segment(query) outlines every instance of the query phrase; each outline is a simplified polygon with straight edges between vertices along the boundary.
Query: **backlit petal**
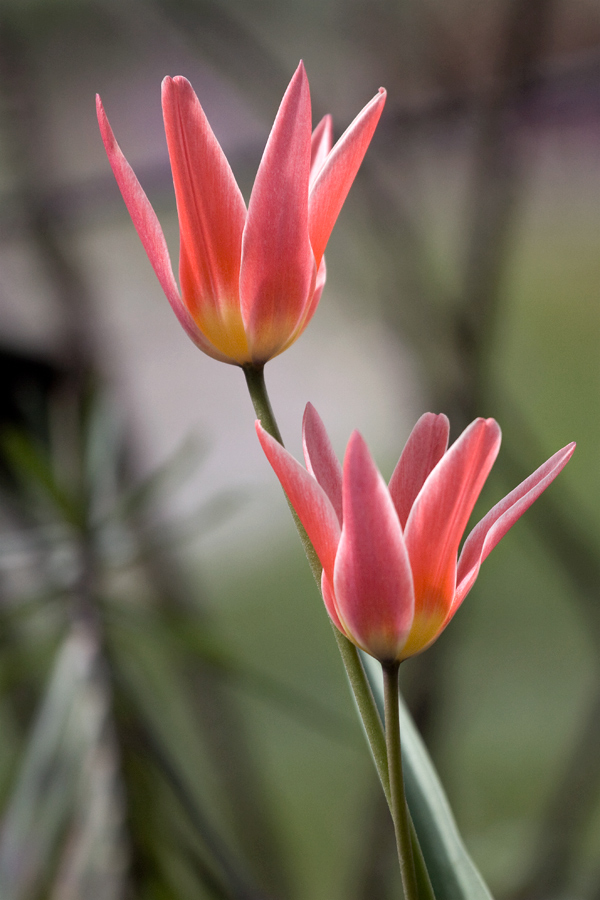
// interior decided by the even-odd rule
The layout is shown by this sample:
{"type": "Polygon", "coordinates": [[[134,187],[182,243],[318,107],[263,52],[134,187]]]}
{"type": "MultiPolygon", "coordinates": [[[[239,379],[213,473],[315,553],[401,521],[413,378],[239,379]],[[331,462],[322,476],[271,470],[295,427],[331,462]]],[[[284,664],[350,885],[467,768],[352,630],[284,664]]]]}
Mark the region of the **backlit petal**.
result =
{"type": "Polygon", "coordinates": [[[512,526],[550,484],[564,467],[574,452],[575,444],[571,443],[556,453],[515,489],[492,508],[473,530],[465,542],[458,564],[456,595],[450,615],[454,613],[472,586],[478,574],[480,566],[483,561],[512,526]]]}
{"type": "Polygon", "coordinates": [[[291,504],[303,525],[322,565],[332,581],[334,561],[340,535],[340,525],[335,511],[327,495],[314,478],[274,439],[265,431],[257,419],[256,431],[263,450],[276,474],[291,504]]]}
{"type": "Polygon", "coordinates": [[[410,435],[390,480],[389,489],[393,501],[402,527],[404,529],[412,506],[427,477],[447,450],[449,433],[449,422],[446,416],[426,412],[417,422],[410,435]]]}
{"type": "Polygon", "coordinates": [[[263,362],[280,352],[296,328],[313,296],[316,278],[316,267],[308,235],[308,191],[311,150],[311,113],[309,89],[304,67],[300,64],[283,98],[262,158],[251,196],[243,239],[240,289],[242,315],[253,361],[257,363],[263,362]]]}
{"type": "Polygon", "coordinates": [[[328,155],[311,188],[309,208],[309,220],[310,238],[317,266],[321,260],[334,225],[371,140],[385,103],[386,91],[381,87],[379,93],[367,104],[350,125],[328,155]]]}
{"type": "Polygon", "coordinates": [[[312,404],[308,403],[306,407],[303,419],[303,443],[304,453],[307,469],[325,491],[335,510],[341,526],[342,522],[342,469],[334,451],[322,421],[312,404]]]}
{"type": "Polygon", "coordinates": [[[343,528],[336,557],[333,583],[338,613],[344,630],[356,644],[381,661],[398,659],[412,622],[414,605],[413,583],[409,559],[397,515],[385,484],[361,436],[355,431],[350,439],[345,457],[343,475],[343,528]]]}
{"type": "Polygon", "coordinates": [[[476,501],[497,455],[501,439],[500,428],[493,419],[476,419],[459,437],[428,476],[412,507],[404,533],[413,572],[415,591],[415,612],[414,633],[406,644],[412,652],[418,652],[418,643],[424,641],[428,643],[441,627],[452,604],[456,583],[456,563],[459,544],[476,501]]]}
{"type": "Polygon", "coordinates": [[[181,241],[180,276],[183,298],[191,314],[211,343],[236,362],[250,361],[239,305],[239,281],[242,235],[246,217],[245,204],[227,160],[188,81],[179,76],[164,79],[162,89],[163,115],[176,195],[181,241]]]}

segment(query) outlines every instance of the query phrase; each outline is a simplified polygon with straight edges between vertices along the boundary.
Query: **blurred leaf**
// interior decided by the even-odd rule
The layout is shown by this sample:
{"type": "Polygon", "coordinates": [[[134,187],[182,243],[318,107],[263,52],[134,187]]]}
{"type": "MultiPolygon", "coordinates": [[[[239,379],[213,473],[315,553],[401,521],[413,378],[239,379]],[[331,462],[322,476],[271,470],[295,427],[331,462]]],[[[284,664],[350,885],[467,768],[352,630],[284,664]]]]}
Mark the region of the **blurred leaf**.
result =
{"type": "Polygon", "coordinates": [[[167,490],[171,493],[186,482],[195,472],[198,466],[203,460],[205,456],[205,448],[195,436],[190,436],[183,442],[167,460],[137,485],[121,495],[114,514],[125,519],[145,511],[154,504],[163,499],[167,490]]]}
{"type": "Polygon", "coordinates": [[[30,483],[37,486],[58,512],[65,521],[77,528],[81,528],[82,518],[82,511],[80,506],[57,481],[45,451],[41,450],[27,434],[15,428],[8,428],[3,431],[0,440],[0,444],[16,475],[26,487],[30,483]]]}
{"type": "Polygon", "coordinates": [[[158,770],[181,806],[201,843],[204,857],[210,862],[195,872],[213,896],[220,879],[208,874],[216,870],[228,889],[230,897],[236,900],[262,900],[263,896],[233,852],[231,835],[226,833],[224,838],[225,822],[219,820],[219,812],[223,807],[223,799],[200,731],[194,697],[182,673],[184,659],[180,649],[171,642],[160,618],[146,611],[145,617],[122,615],[108,620],[111,654],[119,690],[134,711],[137,736],[143,747],[143,754],[158,770]],[[143,620],[144,641],[140,641],[140,627],[143,620]]]}
{"type": "Polygon", "coordinates": [[[118,786],[117,763],[112,736],[107,726],[108,699],[95,642],[83,628],[77,626],[65,640],[58,654],[46,694],[32,730],[4,817],[0,839],[0,895],[3,900],[30,900],[42,886],[46,889],[54,882],[53,898],[63,900],[88,896],[101,900],[117,897],[125,875],[126,849],[122,834],[123,810],[118,786]]]}
{"type": "MultiPolygon", "coordinates": [[[[404,778],[407,800],[437,900],[492,900],[492,896],[467,851],[460,835],[448,801],[434,766],[402,697],[399,696],[400,721],[404,778]]],[[[382,709],[383,695],[379,666],[372,658],[363,655],[363,660],[378,704],[382,709]]]]}

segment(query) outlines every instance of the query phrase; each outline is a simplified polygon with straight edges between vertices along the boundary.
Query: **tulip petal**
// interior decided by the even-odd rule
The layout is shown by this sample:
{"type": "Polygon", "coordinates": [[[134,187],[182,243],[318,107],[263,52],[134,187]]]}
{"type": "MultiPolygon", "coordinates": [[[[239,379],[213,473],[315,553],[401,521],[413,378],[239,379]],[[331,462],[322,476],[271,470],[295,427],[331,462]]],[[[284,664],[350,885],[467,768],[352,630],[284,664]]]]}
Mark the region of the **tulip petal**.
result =
{"type": "Polygon", "coordinates": [[[379,93],[367,104],[350,125],[328,155],[313,184],[310,195],[309,208],[309,220],[310,238],[317,266],[320,262],[334,225],[371,140],[385,103],[386,91],[381,87],[379,93]]]}
{"type": "Polygon", "coordinates": [[[332,580],[335,556],[340,536],[340,525],[335,511],[326,493],[312,476],[274,439],[265,431],[257,419],[256,431],[263,450],[276,474],[291,504],[303,525],[327,576],[332,580]]]}
{"type": "Polygon", "coordinates": [[[331,582],[324,569],[322,573],[321,582],[321,590],[326,609],[332,621],[339,631],[346,635],[350,640],[351,638],[345,631],[340,619],[337,607],[337,603],[331,582]]]}
{"type": "Polygon", "coordinates": [[[207,354],[218,360],[228,362],[228,358],[210,343],[201,332],[182,300],[174,277],[166,241],[157,217],[134,172],[122,153],[106,116],[100,97],[97,95],[96,102],[98,121],[107,156],[131,218],[161,286],[181,324],[194,342],[207,354]]]}
{"type": "Polygon", "coordinates": [[[409,559],[397,515],[385,484],[361,436],[355,431],[350,439],[346,453],[343,472],[343,526],[335,562],[333,584],[339,617],[344,631],[361,648],[384,663],[398,658],[411,626],[414,607],[413,581],[409,559]]]}
{"type": "Polygon", "coordinates": [[[202,331],[216,347],[236,362],[249,362],[248,348],[239,305],[239,282],[242,235],[246,217],[245,203],[226,158],[209,124],[193,89],[185,77],[164,78],[162,89],[163,116],[176,196],[181,239],[180,274],[182,294],[191,314],[202,331]]]}
{"type": "Polygon", "coordinates": [[[410,655],[419,652],[432,641],[442,628],[453,601],[456,583],[456,563],[459,544],[476,501],[497,455],[501,439],[500,428],[493,419],[476,419],[449,449],[427,478],[411,509],[404,534],[411,562],[415,588],[415,621],[404,652],[410,655]]]}
{"type": "Polygon", "coordinates": [[[333,139],[333,129],[332,118],[329,114],[324,116],[314,130],[311,139],[311,155],[310,174],[309,191],[322,167],[324,162],[332,147],[333,139]]]}
{"type": "Polygon", "coordinates": [[[478,575],[480,565],[507,532],[556,477],[570,459],[575,449],[575,443],[571,443],[556,453],[516,488],[494,506],[472,531],[465,542],[458,562],[456,595],[451,609],[450,616],[454,613],[471,588],[478,575]]]}
{"type": "Polygon", "coordinates": [[[311,300],[305,309],[300,320],[288,339],[282,347],[278,350],[276,355],[283,352],[296,341],[306,328],[317,309],[326,281],[326,272],[325,257],[322,257],[317,274],[315,285],[311,300]]]}
{"type": "Polygon", "coordinates": [[[414,426],[389,482],[389,490],[399,518],[401,526],[404,530],[412,506],[427,477],[447,450],[449,433],[449,422],[446,416],[442,414],[425,413],[414,426]]]}
{"type": "Polygon", "coordinates": [[[336,512],[341,526],[342,522],[342,469],[334,451],[322,421],[312,404],[308,403],[306,407],[303,419],[303,441],[304,455],[308,472],[316,479],[329,498],[336,512]]]}
{"type": "Polygon", "coordinates": [[[309,88],[304,68],[301,62],[291,81],[280,106],[260,164],[250,200],[247,221],[243,237],[240,287],[242,315],[253,361],[260,364],[278,354],[297,327],[313,295],[316,277],[316,267],[308,235],[308,194],[311,148],[311,114],[309,88]]]}

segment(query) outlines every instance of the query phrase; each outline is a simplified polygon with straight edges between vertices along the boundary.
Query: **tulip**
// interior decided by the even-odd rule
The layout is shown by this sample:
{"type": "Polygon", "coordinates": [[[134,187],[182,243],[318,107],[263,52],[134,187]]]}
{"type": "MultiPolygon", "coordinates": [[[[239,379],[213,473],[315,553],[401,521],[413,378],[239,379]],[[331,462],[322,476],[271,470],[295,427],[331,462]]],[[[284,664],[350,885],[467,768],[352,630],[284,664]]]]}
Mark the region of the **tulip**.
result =
{"type": "Polygon", "coordinates": [[[180,289],[176,284],[164,235],[155,213],[115,139],[99,97],[96,102],[99,124],[109,161],[134,224],[159,281],[180,322],[193,341],[209,356],[227,363],[259,367],[289,347],[305,329],[317,307],[325,281],[324,250],[336,220],[370,142],[386,100],[383,88],[359,114],[333,148],[331,118],[326,116],[311,135],[311,109],[309,88],[304,66],[300,63],[284,95],[258,170],[248,209],[222,150],[187,79],[165,77],[162,87],[163,115],[176,196],[180,230],[180,289]]]}
{"type": "Polygon", "coordinates": [[[355,431],[348,442],[342,471],[321,421],[310,403],[304,414],[303,439],[306,470],[256,422],[257,433],[263,449],[303,525],[323,567],[321,585],[326,608],[335,626],[352,642],[387,666],[422,652],[436,640],[456,612],[477,577],[481,563],[511,527],[560,472],[574,452],[575,443],[560,450],[488,512],[468,536],[457,562],[459,545],[474,506],[499,451],[502,433],[494,419],[476,419],[448,449],[449,421],[444,415],[424,414],[415,425],[387,487],[361,435],[355,431]]]}

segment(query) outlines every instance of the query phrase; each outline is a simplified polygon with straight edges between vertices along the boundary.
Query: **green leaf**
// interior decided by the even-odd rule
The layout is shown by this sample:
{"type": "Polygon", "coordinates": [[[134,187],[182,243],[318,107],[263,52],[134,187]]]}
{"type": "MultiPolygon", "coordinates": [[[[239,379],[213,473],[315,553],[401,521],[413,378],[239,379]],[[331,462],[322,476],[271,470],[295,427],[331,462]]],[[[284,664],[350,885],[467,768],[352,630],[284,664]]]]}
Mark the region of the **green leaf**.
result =
{"type": "MultiPolygon", "coordinates": [[[[404,702],[400,695],[400,720],[405,788],[407,800],[435,894],[436,900],[492,900],[492,896],[466,849],[458,829],[447,798],[432,761],[404,702]]],[[[378,664],[370,658],[362,657],[378,704],[382,703],[382,688],[378,664]]]]}

